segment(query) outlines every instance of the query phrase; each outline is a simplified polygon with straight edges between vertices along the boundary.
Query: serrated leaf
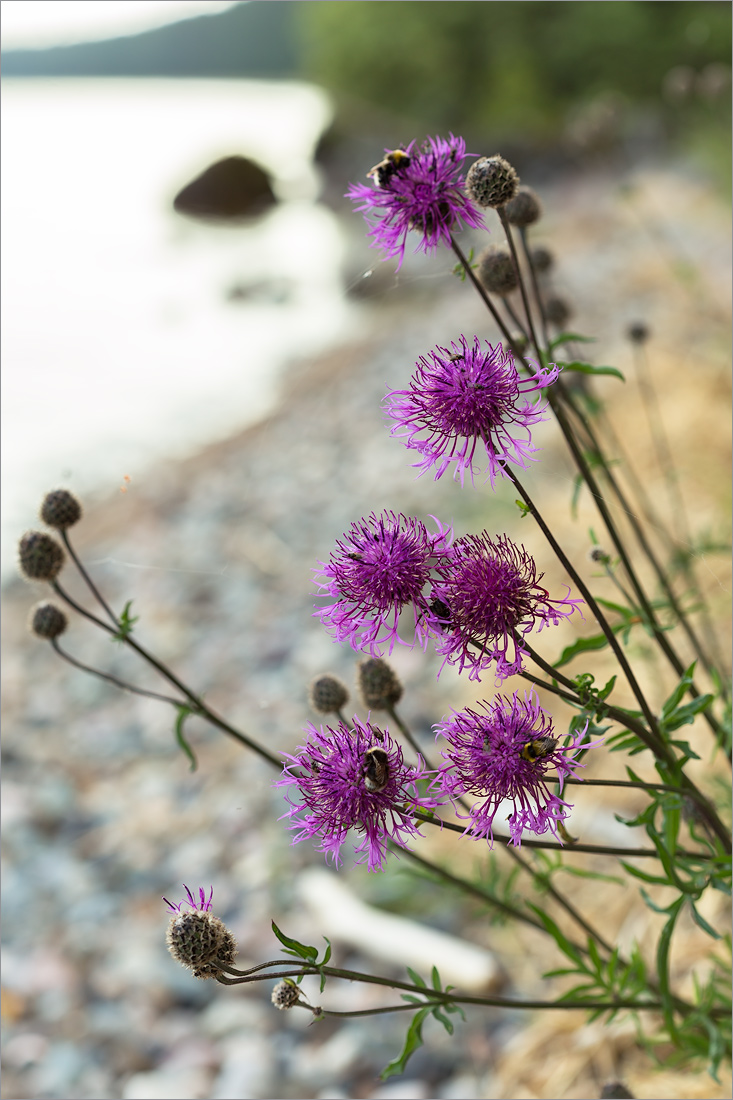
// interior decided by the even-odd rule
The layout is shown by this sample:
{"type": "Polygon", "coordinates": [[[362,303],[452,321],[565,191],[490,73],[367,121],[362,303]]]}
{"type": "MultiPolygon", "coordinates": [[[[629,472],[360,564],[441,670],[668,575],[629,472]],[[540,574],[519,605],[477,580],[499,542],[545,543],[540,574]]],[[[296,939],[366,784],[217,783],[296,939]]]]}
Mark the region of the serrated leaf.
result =
{"type": "Polygon", "coordinates": [[[298,941],[284,934],[272,920],[271,927],[276,936],[286,949],[288,953],[304,959],[314,963],[317,958],[318,952],[315,947],[304,945],[298,941]]]}
{"type": "Polygon", "coordinates": [[[422,1033],[422,1027],[426,1017],[431,1011],[431,1006],[425,1006],[417,1012],[410,1023],[402,1050],[399,1056],[387,1065],[380,1074],[380,1079],[386,1080],[390,1077],[403,1072],[410,1057],[423,1044],[422,1033]]]}

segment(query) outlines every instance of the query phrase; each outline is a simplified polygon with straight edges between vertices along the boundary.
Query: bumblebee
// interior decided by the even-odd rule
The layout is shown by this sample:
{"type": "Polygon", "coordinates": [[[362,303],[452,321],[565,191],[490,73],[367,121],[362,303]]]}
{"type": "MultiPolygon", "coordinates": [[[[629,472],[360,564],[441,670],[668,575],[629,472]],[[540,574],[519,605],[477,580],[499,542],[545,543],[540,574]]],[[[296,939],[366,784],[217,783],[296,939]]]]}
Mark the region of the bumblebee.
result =
{"type": "Polygon", "coordinates": [[[385,788],[389,780],[389,760],[387,752],[381,747],[373,746],[364,754],[364,784],[367,790],[373,793],[379,792],[385,788]]]}
{"type": "Polygon", "coordinates": [[[367,174],[367,178],[373,178],[377,186],[381,187],[385,187],[391,178],[400,170],[407,167],[410,163],[411,158],[401,149],[389,151],[383,160],[378,164],[371,168],[367,174]]]}
{"type": "Polygon", "coordinates": [[[526,743],[521,750],[520,755],[523,759],[532,763],[545,758],[551,755],[558,744],[558,740],[548,735],[546,735],[526,743]]]}
{"type": "Polygon", "coordinates": [[[431,600],[428,605],[432,613],[438,621],[439,625],[443,629],[450,625],[451,619],[451,612],[450,608],[446,602],[436,597],[431,600]]]}

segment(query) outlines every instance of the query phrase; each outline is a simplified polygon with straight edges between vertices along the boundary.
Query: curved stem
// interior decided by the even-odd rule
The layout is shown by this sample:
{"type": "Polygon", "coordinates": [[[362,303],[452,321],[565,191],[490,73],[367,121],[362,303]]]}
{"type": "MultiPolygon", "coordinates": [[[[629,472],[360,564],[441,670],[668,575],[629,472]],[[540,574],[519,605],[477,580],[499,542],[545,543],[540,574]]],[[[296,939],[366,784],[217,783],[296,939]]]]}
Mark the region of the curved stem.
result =
{"type": "Polygon", "coordinates": [[[542,328],[544,346],[549,349],[549,337],[545,312],[539,288],[535,267],[532,261],[531,254],[528,245],[527,232],[526,227],[520,227],[520,237],[525,257],[530,273],[531,280],[542,328]]]}
{"type": "Polygon", "coordinates": [[[535,330],[529,302],[511,229],[503,207],[498,207],[497,212],[508,242],[518,281],[521,296],[526,315],[531,340],[536,350],[538,358],[541,362],[542,352],[535,330]]]}
{"type": "Polygon", "coordinates": [[[57,581],[53,581],[52,587],[60,597],[80,614],[111,635],[120,636],[120,640],[131,647],[165,678],[182,692],[193,705],[196,713],[260,756],[280,771],[283,762],[262,746],[232,726],[213,711],[165,666],[149,653],[128,634],[120,635],[120,623],[115,630],[75,601],[61,586],[57,581]]]}
{"type": "Polygon", "coordinates": [[[177,707],[184,705],[181,701],[159,693],[137,687],[112,675],[92,667],[83,663],[61,649],[56,638],[52,638],[50,643],[59,656],[78,669],[109,682],[123,690],[129,691],[134,693],[168,703],[177,707]]]}
{"type": "Polygon", "coordinates": [[[83,579],[114,625],[119,631],[119,623],[116,616],[99,591],[74,549],[70,541],[66,530],[62,530],[60,533],[67,550],[83,579]]]}

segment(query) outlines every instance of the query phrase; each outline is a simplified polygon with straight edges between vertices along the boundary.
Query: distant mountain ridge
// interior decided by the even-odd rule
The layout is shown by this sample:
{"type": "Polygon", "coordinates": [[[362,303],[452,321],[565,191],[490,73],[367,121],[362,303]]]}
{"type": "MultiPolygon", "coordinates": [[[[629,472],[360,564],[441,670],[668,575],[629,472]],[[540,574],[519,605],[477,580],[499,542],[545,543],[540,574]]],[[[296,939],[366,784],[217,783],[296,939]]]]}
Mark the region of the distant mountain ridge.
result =
{"type": "Polygon", "coordinates": [[[233,78],[286,78],[299,76],[300,58],[295,25],[296,0],[249,0],[224,11],[195,17],[137,34],[98,41],[33,50],[21,49],[3,51],[0,55],[3,77],[106,77],[233,78]]]}

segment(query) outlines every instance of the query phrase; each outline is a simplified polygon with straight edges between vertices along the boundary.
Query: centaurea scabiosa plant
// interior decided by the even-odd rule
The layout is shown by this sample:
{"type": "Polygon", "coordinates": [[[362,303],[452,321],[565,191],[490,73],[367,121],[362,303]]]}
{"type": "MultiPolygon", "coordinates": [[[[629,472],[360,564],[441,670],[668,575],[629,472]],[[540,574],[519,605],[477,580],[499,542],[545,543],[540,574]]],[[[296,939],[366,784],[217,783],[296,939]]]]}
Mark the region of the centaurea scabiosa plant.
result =
{"type": "Polygon", "coordinates": [[[450,553],[452,529],[435,520],[438,530],[432,535],[423,523],[415,518],[387,511],[357,520],[338,542],[327,563],[321,561],[313,579],[329,602],[314,613],[339,641],[348,640],[354,648],[367,650],[374,656],[381,656],[385,649],[391,653],[396,643],[425,645],[429,634],[430,610],[423,593],[437,562],[450,553]],[[405,641],[399,633],[401,611],[409,605],[412,609],[412,636],[405,641]]]}
{"type": "Polygon", "coordinates": [[[420,146],[413,141],[403,150],[386,150],[386,158],[370,171],[375,187],[360,184],[352,185],[347,193],[370,224],[368,235],[373,246],[382,249],[386,258],[398,257],[400,267],[404,256],[408,233],[413,230],[418,237],[415,251],[434,252],[440,243],[450,244],[451,234],[464,225],[475,228],[483,227],[483,216],[463,190],[463,165],[468,156],[464,140],[451,134],[448,138],[430,137],[420,146]]]}
{"type": "Polygon", "coordinates": [[[442,614],[441,627],[436,637],[435,649],[447,662],[457,665],[460,671],[469,669],[469,679],[480,680],[482,673],[492,665],[500,682],[523,669],[523,636],[550,624],[556,625],[582,607],[583,600],[570,597],[570,588],[566,597],[554,600],[541,584],[544,574],[538,571],[535,561],[525,548],[504,535],[492,538],[484,532],[480,535],[465,535],[455,541],[451,554],[436,565],[431,597],[434,614],[442,614]]]}
{"type": "Polygon", "coordinates": [[[229,986],[274,977],[276,1008],[307,1007],[316,1020],[339,1013],[309,1005],[299,989],[304,977],[368,982],[403,991],[404,1003],[356,1010],[414,1012],[403,1052],[383,1073],[402,1072],[429,1014],[441,1023],[463,1003],[558,1010],[579,1007],[611,1018],[622,1009],[659,1021],[654,1032],[689,1065],[704,1057],[714,1073],[725,1055],[727,996],[716,961],[689,987],[670,968],[670,949],[683,911],[703,936],[721,937],[714,904],[700,912],[699,901],[729,887],[731,835],[704,762],[690,775],[689,761],[704,754],[698,728],[705,721],[715,735],[716,762],[723,757],[722,675],[697,647],[689,603],[674,590],[675,576],[657,563],[629,505],[592,419],[593,405],[571,392],[566,379],[577,371],[596,383],[621,372],[558,355],[579,338],[568,332],[547,340],[547,285],[525,234],[542,213],[537,200],[528,206],[515,169],[501,156],[482,158],[464,185],[468,158],[463,140],[452,135],[391,150],[349,194],[370,223],[370,242],[400,264],[411,233],[420,252],[450,247],[499,330],[445,340],[419,356],[409,388],[390,391],[385,402],[393,431],[418,458],[418,473],[447,474],[481,494],[513,484],[525,522],[537,522],[547,547],[533,556],[507,533],[467,532],[454,539],[451,526],[385,509],[356,520],[315,569],[319,621],[333,639],[360,653],[357,677],[364,713],[345,720],[348,689],[337,676],[322,674],[311,685],[310,704],[321,714],[335,714],[331,726],[309,724],[299,748],[277,754],[227,722],[136,640],[136,618],[112,612],[73,550],[67,530],[82,511],[58,489],[40,513],[61,539],[30,531],[21,542],[21,569],[30,580],[47,582],[66,605],[133,650],[168,681],[170,695],[156,693],[79,662],[65,651],[69,620],[62,609],[44,602],[32,612],[32,629],[70,663],[125,689],[175,706],[177,742],[192,756],[182,725],[190,714],[209,722],[278,770],[275,785],[289,807],[283,815],[302,854],[308,840],[336,867],[349,841],[370,871],[390,872],[395,854],[448,891],[459,891],[486,912],[543,936],[554,965],[561,954],[571,978],[574,992],[554,984],[540,1001],[466,993],[443,985],[434,967],[431,987],[410,970],[411,983],[340,969],[325,955],[273,928],[286,956],[240,971],[232,966],[235,946],[213,922],[212,895],[202,890],[171,906],[179,960],[196,974],[229,986]],[[531,435],[552,412],[574,463],[604,526],[610,550],[589,561],[563,548],[563,536],[540,512],[518,476],[541,457],[531,435]],[[437,675],[450,663],[472,700],[433,724],[418,706],[415,730],[397,707],[410,707],[409,675],[400,680],[383,658],[399,645],[427,650],[406,655],[437,675]],[[643,902],[664,925],[655,950],[619,948],[612,900],[606,909],[569,893],[562,872],[591,877],[599,893],[641,880],[643,902]],[[614,822],[643,827],[649,842],[620,844],[592,831],[574,805],[602,786],[627,796],[614,822]],[[482,230],[484,214],[499,217],[503,278],[494,282],[465,256],[454,238],[459,229],[482,230]],[[664,598],[646,594],[647,580],[605,500],[608,494],[628,519],[643,563],[652,566],[664,598]],[[99,618],[71,596],[58,577],[70,558],[105,614],[99,618]],[[615,664],[598,685],[592,671],[570,674],[568,666],[598,651],[615,664]],[[575,624],[584,632],[557,657],[549,625],[575,624]],[[554,553],[571,585],[564,596],[542,582],[554,553]],[[643,653],[638,636],[666,662],[651,675],[637,676],[643,653]],[[468,849],[476,870],[441,857],[450,840],[468,849]],[[700,691],[695,680],[695,657],[710,671],[709,692],[700,691]],[[615,582],[614,601],[597,597],[598,580],[615,582]],[[424,744],[429,724],[437,731],[439,761],[424,744]],[[492,689],[515,675],[533,690],[492,689]],[[441,855],[432,859],[429,836],[441,829],[441,855]],[[679,655],[678,625],[691,652],[679,655]],[[542,892],[541,905],[522,883],[542,892]],[[385,711],[378,727],[370,713],[385,711]],[[512,234],[521,233],[521,257],[512,234]]]}
{"type": "Polygon", "coordinates": [[[284,816],[291,821],[290,828],[299,830],[293,841],[313,840],[337,866],[340,861],[340,851],[351,829],[364,836],[356,848],[359,863],[366,862],[370,871],[382,870],[386,861],[389,840],[404,848],[408,838],[420,834],[414,822],[415,811],[429,812],[446,800],[438,795],[419,791],[417,784],[432,777],[421,759],[414,767],[405,763],[401,746],[384,730],[355,716],[352,727],[317,727],[311,723],[307,729],[308,739],[295,755],[283,754],[290,761],[277,785],[284,788],[291,808],[284,816]]]}
{"type": "Polygon", "coordinates": [[[391,390],[386,397],[387,412],[395,422],[391,434],[404,438],[406,446],[419,452],[422,457],[416,465],[422,473],[434,467],[436,481],[453,465],[453,476],[463,484],[466,473],[474,480],[474,459],[478,448],[480,464],[487,462],[485,473],[493,488],[497,475],[503,474],[503,463],[512,461],[525,470],[527,459],[533,459],[537,450],[531,443],[530,428],[546,417],[546,403],[522,399],[525,394],[540,390],[554,382],[559,374],[557,368],[539,369],[529,378],[521,379],[514,361],[514,355],[500,344],[492,345],[476,336],[470,341],[463,335],[448,348],[439,347],[419,359],[408,390],[391,390]]]}
{"type": "Polygon", "coordinates": [[[441,775],[443,789],[455,800],[465,796],[477,800],[469,807],[469,822],[465,831],[476,839],[493,840],[493,821],[505,801],[511,803],[507,816],[512,844],[520,845],[523,832],[541,835],[549,831],[558,836],[558,825],[569,816],[571,806],[548,787],[548,771],[554,772],[561,788],[566,777],[577,778],[576,770],[581,764],[575,757],[582,747],[592,747],[586,741],[587,722],[567,747],[554,736],[553,719],[540,705],[535,691],[521,696],[516,692],[510,697],[498,695],[490,702],[481,702],[477,708],[455,711],[435,728],[449,746],[441,753],[447,764],[441,775]]]}

